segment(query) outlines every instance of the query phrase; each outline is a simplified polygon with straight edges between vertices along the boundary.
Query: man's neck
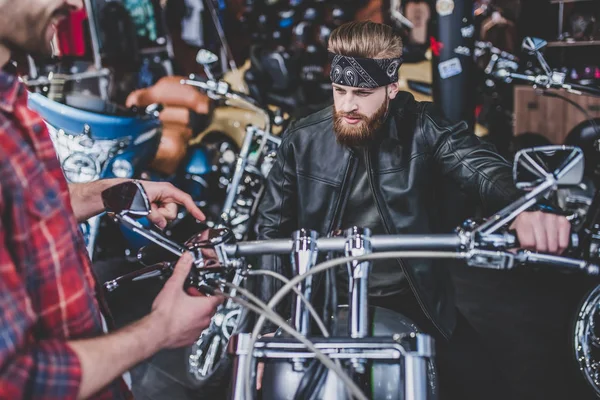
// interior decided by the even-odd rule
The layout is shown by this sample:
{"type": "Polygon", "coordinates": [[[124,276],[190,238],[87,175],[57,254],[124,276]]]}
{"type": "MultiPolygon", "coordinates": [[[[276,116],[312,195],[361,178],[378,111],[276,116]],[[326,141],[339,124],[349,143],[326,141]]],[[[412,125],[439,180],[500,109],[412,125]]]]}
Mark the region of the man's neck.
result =
{"type": "Polygon", "coordinates": [[[5,65],[10,61],[11,53],[9,49],[4,45],[0,43],[0,69],[4,68],[5,65]]]}

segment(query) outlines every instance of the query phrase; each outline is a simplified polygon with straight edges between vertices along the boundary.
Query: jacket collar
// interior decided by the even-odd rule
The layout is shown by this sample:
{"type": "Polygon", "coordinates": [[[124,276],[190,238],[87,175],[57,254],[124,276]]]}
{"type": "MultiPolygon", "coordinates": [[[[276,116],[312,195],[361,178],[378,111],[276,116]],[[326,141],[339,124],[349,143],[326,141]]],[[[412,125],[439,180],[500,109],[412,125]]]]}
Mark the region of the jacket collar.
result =
{"type": "Polygon", "coordinates": [[[391,110],[387,126],[388,134],[384,136],[398,142],[402,141],[401,133],[403,124],[402,121],[407,113],[407,108],[409,108],[414,101],[414,97],[410,93],[401,91],[397,95],[390,103],[391,110]]]}

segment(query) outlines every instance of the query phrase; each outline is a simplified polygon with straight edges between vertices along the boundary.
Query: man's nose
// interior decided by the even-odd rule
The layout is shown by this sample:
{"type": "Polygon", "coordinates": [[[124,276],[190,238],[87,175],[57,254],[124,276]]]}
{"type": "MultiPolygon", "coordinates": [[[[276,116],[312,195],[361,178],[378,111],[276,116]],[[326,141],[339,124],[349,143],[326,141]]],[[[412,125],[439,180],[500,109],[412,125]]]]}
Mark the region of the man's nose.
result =
{"type": "Polygon", "coordinates": [[[357,110],[358,106],[355,100],[354,96],[345,96],[342,100],[342,106],[340,109],[342,112],[347,113],[353,112],[357,110]]]}

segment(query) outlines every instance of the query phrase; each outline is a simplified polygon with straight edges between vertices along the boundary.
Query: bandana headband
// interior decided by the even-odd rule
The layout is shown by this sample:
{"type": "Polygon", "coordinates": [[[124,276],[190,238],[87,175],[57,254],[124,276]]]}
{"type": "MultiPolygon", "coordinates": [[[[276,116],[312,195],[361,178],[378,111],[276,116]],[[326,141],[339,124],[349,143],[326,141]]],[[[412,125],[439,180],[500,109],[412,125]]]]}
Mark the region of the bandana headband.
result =
{"type": "Polygon", "coordinates": [[[375,88],[398,82],[398,72],[399,68],[402,63],[402,58],[378,59],[374,59],[344,56],[339,54],[329,53],[331,61],[330,80],[334,83],[346,86],[365,88],[375,88]]]}

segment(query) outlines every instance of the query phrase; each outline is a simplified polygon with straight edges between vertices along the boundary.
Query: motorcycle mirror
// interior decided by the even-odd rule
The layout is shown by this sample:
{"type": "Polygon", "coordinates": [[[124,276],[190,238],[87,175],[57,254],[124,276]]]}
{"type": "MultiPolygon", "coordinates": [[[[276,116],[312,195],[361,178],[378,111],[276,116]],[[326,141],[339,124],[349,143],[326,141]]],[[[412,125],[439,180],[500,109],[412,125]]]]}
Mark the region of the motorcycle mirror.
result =
{"type": "Polygon", "coordinates": [[[151,208],[149,198],[140,182],[134,181],[128,181],[112,187],[103,191],[101,195],[103,203],[108,213],[117,214],[125,214],[137,217],[147,216],[150,212],[151,208]]]}
{"type": "Polygon", "coordinates": [[[542,146],[520,150],[516,155],[513,167],[513,178],[517,188],[525,190],[531,190],[543,183],[549,180],[554,181],[554,186],[571,186],[579,184],[583,180],[584,166],[584,157],[583,152],[579,147],[558,145],[542,146]]]}
{"type": "Polygon", "coordinates": [[[201,49],[197,54],[196,58],[196,62],[201,65],[202,65],[208,79],[215,80],[215,75],[213,70],[218,61],[218,56],[215,54],[205,49],[201,49]]]}
{"type": "Polygon", "coordinates": [[[205,66],[210,66],[217,62],[218,62],[218,56],[210,51],[205,49],[200,49],[202,50],[199,50],[196,56],[196,62],[201,65],[207,67],[205,66]]]}
{"type": "Polygon", "coordinates": [[[547,41],[540,38],[530,37],[524,37],[522,44],[522,50],[532,55],[533,55],[540,51],[548,45],[547,41]]]}

